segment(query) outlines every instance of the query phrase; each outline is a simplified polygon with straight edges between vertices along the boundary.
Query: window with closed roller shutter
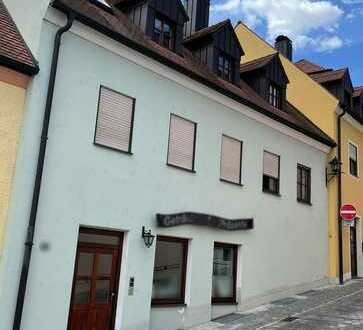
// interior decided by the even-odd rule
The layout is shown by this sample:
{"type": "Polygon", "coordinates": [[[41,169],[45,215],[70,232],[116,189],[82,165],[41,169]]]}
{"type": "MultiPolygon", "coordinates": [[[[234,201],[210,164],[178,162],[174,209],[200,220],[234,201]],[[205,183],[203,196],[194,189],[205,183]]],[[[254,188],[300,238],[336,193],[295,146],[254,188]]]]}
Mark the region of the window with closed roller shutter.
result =
{"type": "Polygon", "coordinates": [[[134,116],[135,99],[114,91],[101,85],[100,92],[98,114],[97,119],[95,137],[95,144],[100,145],[124,152],[131,153],[132,132],[134,116]]]}
{"type": "Polygon", "coordinates": [[[196,123],[193,122],[172,114],[170,118],[169,140],[167,164],[173,166],[177,167],[191,171],[194,171],[195,148],[196,130],[196,123]]]}
{"type": "Polygon", "coordinates": [[[222,135],[221,159],[220,172],[221,170],[220,176],[221,180],[237,184],[241,184],[241,175],[242,153],[242,142],[236,139],[229,137],[225,135],[222,135]]]}

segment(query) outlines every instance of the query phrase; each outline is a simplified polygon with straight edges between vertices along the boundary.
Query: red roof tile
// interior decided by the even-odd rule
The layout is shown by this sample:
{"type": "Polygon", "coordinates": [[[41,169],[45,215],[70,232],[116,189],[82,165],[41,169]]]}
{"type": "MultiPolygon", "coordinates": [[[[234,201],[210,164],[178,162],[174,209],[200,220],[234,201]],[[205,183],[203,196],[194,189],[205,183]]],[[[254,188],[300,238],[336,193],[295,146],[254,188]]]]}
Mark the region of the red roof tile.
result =
{"type": "Polygon", "coordinates": [[[305,59],[303,59],[295,63],[296,66],[304,72],[308,74],[321,71],[325,71],[326,69],[317,64],[311,62],[305,59]]]}
{"type": "Polygon", "coordinates": [[[319,83],[324,83],[331,82],[343,79],[346,73],[347,73],[347,69],[345,67],[344,69],[334,70],[328,70],[320,72],[310,74],[310,77],[319,83]]]}
{"type": "Polygon", "coordinates": [[[252,89],[245,82],[241,81],[240,87],[234,85],[220,78],[206,66],[201,64],[199,60],[189,51],[185,47],[183,50],[183,57],[155,43],[133,24],[128,20],[127,16],[115,8],[113,15],[92,4],[87,0],[55,0],[53,6],[64,12],[71,12],[76,15],[76,19],[87,25],[128,46],[146,55],[155,60],[160,62],[221,93],[277,121],[327,145],[334,146],[335,142],[309,120],[301,115],[298,111],[290,107],[284,111],[274,107],[267,102],[252,89]]]}
{"type": "Polygon", "coordinates": [[[39,69],[36,61],[27,46],[4,4],[2,0],[0,0],[0,64],[1,64],[21,72],[30,75],[36,74],[39,69]]]}

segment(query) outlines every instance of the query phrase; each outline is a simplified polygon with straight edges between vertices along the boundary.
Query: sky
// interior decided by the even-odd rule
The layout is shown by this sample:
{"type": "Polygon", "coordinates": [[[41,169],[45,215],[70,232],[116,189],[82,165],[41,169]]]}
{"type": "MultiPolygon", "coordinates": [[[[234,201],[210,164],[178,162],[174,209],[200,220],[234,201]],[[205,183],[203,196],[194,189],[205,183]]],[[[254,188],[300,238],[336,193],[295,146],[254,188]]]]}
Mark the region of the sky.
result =
{"type": "Polygon", "coordinates": [[[211,0],[211,25],[229,17],[234,24],[241,20],[262,37],[272,44],[278,35],[283,34],[287,36],[294,42],[294,61],[305,58],[324,67],[337,69],[345,67],[349,67],[354,86],[363,85],[363,0],[211,0]]]}

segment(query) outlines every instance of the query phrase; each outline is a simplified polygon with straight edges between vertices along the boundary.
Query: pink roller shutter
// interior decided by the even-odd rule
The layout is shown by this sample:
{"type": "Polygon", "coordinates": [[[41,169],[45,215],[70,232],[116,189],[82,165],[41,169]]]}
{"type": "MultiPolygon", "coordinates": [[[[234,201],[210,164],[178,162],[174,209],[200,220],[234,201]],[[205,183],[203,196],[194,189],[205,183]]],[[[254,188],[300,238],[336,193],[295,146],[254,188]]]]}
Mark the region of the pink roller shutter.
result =
{"type": "Polygon", "coordinates": [[[242,147],[242,142],[240,141],[223,135],[222,138],[221,161],[221,179],[235,183],[241,183],[241,165],[242,153],[241,155],[242,147]]]}
{"type": "Polygon", "coordinates": [[[276,179],[279,179],[279,156],[275,155],[266,151],[264,153],[263,167],[264,175],[266,175],[276,179]]]}
{"type": "Polygon", "coordinates": [[[168,157],[168,164],[183,168],[190,170],[194,170],[194,159],[195,137],[196,125],[195,123],[177,116],[175,115],[171,115],[170,122],[169,142],[168,157]]]}
{"type": "Polygon", "coordinates": [[[135,100],[132,98],[121,94],[102,86],[100,92],[99,105],[95,138],[95,143],[126,152],[131,152],[131,136],[134,107],[135,100]]]}

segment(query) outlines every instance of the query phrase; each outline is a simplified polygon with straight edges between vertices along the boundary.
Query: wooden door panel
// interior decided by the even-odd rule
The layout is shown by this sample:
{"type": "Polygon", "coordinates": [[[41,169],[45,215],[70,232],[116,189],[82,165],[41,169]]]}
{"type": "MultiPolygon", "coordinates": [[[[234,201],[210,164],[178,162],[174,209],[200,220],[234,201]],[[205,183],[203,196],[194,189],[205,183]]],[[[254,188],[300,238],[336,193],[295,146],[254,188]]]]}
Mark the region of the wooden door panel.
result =
{"type": "Polygon", "coordinates": [[[68,330],[109,330],[114,322],[114,317],[113,313],[115,309],[117,281],[120,268],[121,247],[122,237],[119,241],[120,245],[113,246],[100,244],[99,242],[95,243],[79,243],[77,251],[75,270],[73,285],[71,306],[68,330]]]}

